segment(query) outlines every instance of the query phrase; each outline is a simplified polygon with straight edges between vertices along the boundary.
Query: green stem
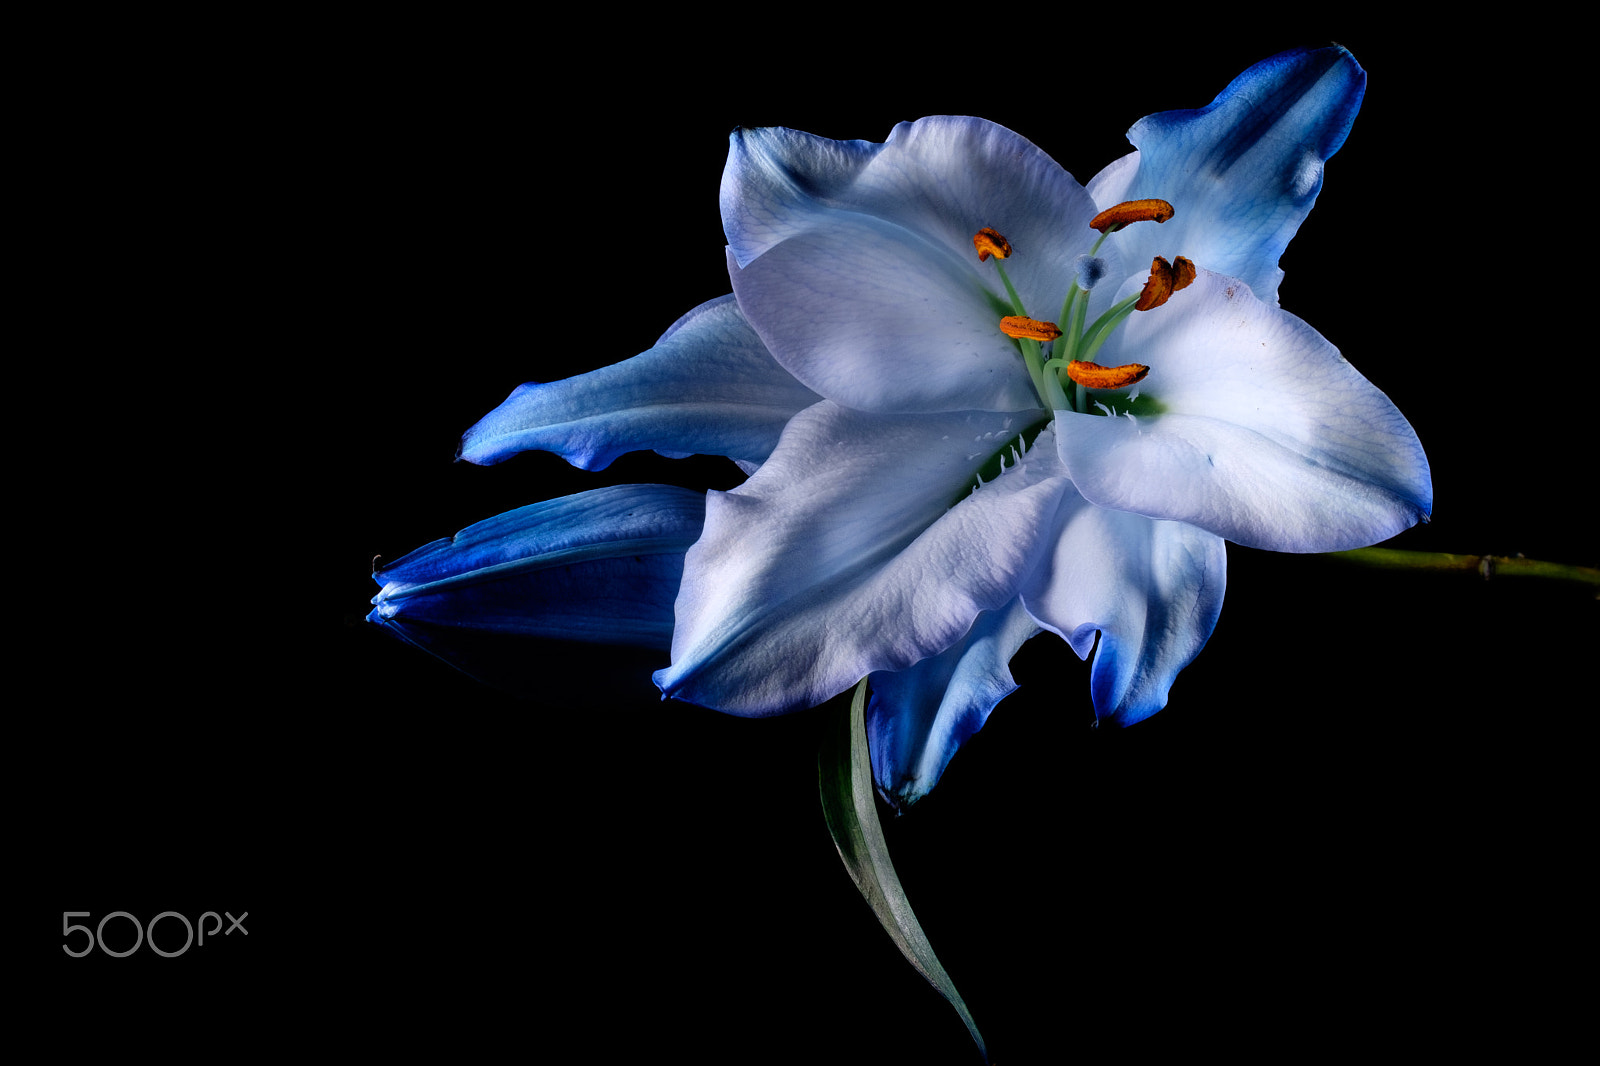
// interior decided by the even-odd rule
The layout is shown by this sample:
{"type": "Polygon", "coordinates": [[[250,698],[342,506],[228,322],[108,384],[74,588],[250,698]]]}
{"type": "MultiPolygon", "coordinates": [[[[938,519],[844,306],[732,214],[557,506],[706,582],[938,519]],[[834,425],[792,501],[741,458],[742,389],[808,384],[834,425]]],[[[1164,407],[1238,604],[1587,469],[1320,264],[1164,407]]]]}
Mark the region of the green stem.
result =
{"type": "Polygon", "coordinates": [[[1558,581],[1596,589],[1596,597],[1600,599],[1600,568],[1514,557],[1410,551],[1373,547],[1325,554],[1324,558],[1353,563],[1372,568],[1464,573],[1476,573],[1485,579],[1524,578],[1558,581]]]}
{"type": "MultiPolygon", "coordinates": [[[[1041,347],[1038,341],[1023,338],[1017,341],[1031,379],[1042,404],[1048,409],[1052,409],[1054,405],[1053,400],[1042,365],[1041,347]]],[[[1060,392],[1059,385],[1055,391],[1060,392]]]]}
{"type": "MultiPolygon", "coordinates": [[[[1075,284],[1068,284],[1068,293],[1063,302],[1061,313],[1057,320],[1059,326],[1065,335],[1056,342],[1056,355],[1071,360],[1071,353],[1078,335],[1072,328],[1071,323],[1075,306],[1078,302],[1079,290],[1075,284]]],[[[1084,293],[1083,303],[1087,304],[1087,293],[1084,293]]]]}
{"type": "Polygon", "coordinates": [[[1015,315],[1026,317],[1027,313],[1018,294],[1010,280],[1000,260],[997,256],[994,261],[996,269],[1008,294],[1015,315]]]}
{"type": "Polygon", "coordinates": [[[1058,373],[1052,370],[1041,369],[1039,380],[1044,390],[1044,398],[1050,410],[1059,411],[1071,411],[1075,410],[1070,399],[1066,395],[1058,373]]]}
{"type": "Polygon", "coordinates": [[[1126,298],[1101,315],[1088,329],[1076,355],[1076,360],[1092,362],[1099,348],[1118,324],[1130,314],[1140,295],[1135,294],[1126,298]]]}
{"type": "MultiPolygon", "coordinates": [[[[1018,343],[1036,392],[1046,408],[1058,408],[1058,403],[1066,403],[1058,382],[1052,390],[1042,370],[1041,347],[1037,341],[1019,338],[1018,343]]],[[[1007,291],[1014,314],[1027,318],[1027,311],[1000,261],[995,258],[995,267],[1007,291]]]]}

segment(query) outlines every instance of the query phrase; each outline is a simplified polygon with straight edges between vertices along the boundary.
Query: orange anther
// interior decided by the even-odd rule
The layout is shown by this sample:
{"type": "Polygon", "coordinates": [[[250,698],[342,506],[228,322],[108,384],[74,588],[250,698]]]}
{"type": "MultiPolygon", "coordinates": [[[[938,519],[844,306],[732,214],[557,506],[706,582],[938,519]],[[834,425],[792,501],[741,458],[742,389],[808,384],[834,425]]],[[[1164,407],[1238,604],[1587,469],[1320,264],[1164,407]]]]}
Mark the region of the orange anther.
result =
{"type": "Polygon", "coordinates": [[[1179,291],[1193,282],[1196,276],[1197,269],[1191,261],[1184,257],[1178,255],[1173,262],[1173,292],[1179,291]]]}
{"type": "Polygon", "coordinates": [[[992,228],[985,227],[973,236],[973,242],[979,256],[980,262],[985,261],[992,255],[1000,259],[1008,258],[1012,254],[1012,250],[1006,238],[992,228]]]}
{"type": "Polygon", "coordinates": [[[1147,311],[1160,306],[1166,302],[1177,288],[1173,268],[1164,258],[1157,256],[1152,262],[1150,275],[1134,307],[1135,311],[1147,311]]]}
{"type": "Polygon", "coordinates": [[[1051,341],[1061,336],[1062,332],[1054,323],[1018,316],[1008,316],[1001,319],[1000,330],[1009,337],[1042,341],[1051,341]]]}
{"type": "Polygon", "coordinates": [[[1146,311],[1160,306],[1166,302],[1172,294],[1188,286],[1196,278],[1196,266],[1184,257],[1177,257],[1174,264],[1169,264],[1164,258],[1157,256],[1152,261],[1150,277],[1133,308],[1138,311],[1146,311]]]}
{"type": "Polygon", "coordinates": [[[1090,222],[1091,228],[1103,233],[1114,227],[1119,228],[1135,222],[1146,221],[1164,222],[1174,216],[1174,208],[1169,202],[1159,199],[1141,199],[1118,204],[1099,213],[1090,222]]]}
{"type": "Polygon", "coordinates": [[[1140,381],[1148,374],[1150,367],[1135,363],[1109,368],[1091,362],[1076,361],[1066,364],[1067,375],[1073,381],[1088,388],[1111,389],[1127,387],[1140,381]]]}

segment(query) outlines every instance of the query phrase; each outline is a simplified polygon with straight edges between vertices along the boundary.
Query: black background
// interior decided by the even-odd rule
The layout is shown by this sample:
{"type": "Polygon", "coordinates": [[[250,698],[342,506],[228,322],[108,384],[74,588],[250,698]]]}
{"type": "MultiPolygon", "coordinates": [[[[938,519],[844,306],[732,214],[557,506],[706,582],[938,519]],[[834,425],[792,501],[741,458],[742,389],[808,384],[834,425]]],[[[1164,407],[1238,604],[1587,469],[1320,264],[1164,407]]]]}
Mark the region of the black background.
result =
{"type": "MultiPolygon", "coordinates": [[[[595,475],[538,454],[486,469],[451,462],[457,437],[521,381],[558,379],[636,354],[689,307],[727,291],[716,192],[731,127],[775,124],[870,141],[923,114],[974,113],[1017,129],[1084,181],[1127,150],[1125,128],[1149,111],[1202,105],[1250,63],[1293,46],[1343,42],[1370,72],[1365,105],[1284,265],[1283,306],[1311,322],[1409,415],[1434,466],[1435,518],[1393,546],[1600,563],[1593,534],[1592,341],[1573,333],[1588,302],[1586,248],[1564,234],[1583,202],[1560,158],[1573,138],[1559,57],[1518,43],[1351,25],[1142,18],[1112,12],[906,24],[832,15],[797,32],[729,22],[555,26],[382,20],[189,27],[128,27],[165,44],[130,57],[112,26],[57,67],[69,113],[37,168],[60,202],[44,274],[65,297],[48,351],[69,367],[112,358],[115,372],[71,374],[51,438],[85,478],[64,617],[51,631],[40,731],[12,753],[38,780],[21,819],[40,841],[31,929],[53,1036],[202,1053],[242,1046],[436,1050],[475,1059],[506,1039],[535,1057],[600,1063],[686,1051],[695,1062],[978,1062],[956,1017],[898,956],[842,873],[816,804],[815,757],[823,714],[750,722],[659,699],[648,678],[660,655],[547,644],[526,649],[532,699],[487,689],[365,624],[371,565],[506,509],[599,485],[649,480],[728,489],[739,479],[730,463],[632,456],[595,475]],[[65,957],[60,912],[250,916],[181,956],[65,957]]],[[[1051,637],[1032,641],[1013,665],[1020,684],[890,840],[919,916],[1003,1064],[1114,1049],[1137,1058],[1208,1048],[1282,1061],[1321,1052],[1528,1040],[1550,1012],[1539,953],[1567,943],[1570,837],[1600,604],[1568,589],[1359,572],[1321,560],[1230,548],[1228,599],[1217,631],[1159,715],[1130,730],[1092,730],[1086,666],[1051,637]]],[[[105,932],[124,948],[132,927],[112,918],[105,932]]]]}

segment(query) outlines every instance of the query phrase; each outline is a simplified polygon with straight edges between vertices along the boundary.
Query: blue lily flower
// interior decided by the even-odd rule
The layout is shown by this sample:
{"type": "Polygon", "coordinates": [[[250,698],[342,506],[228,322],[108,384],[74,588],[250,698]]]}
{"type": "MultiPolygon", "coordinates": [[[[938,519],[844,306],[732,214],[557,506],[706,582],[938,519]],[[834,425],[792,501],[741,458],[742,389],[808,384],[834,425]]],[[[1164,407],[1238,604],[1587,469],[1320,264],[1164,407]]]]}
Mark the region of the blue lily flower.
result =
{"type": "MultiPolygon", "coordinates": [[[[1420,442],[1395,407],[1312,328],[1277,307],[1278,259],[1321,188],[1323,164],[1344,142],[1363,94],[1366,75],[1343,48],[1285,53],[1247,70],[1204,109],[1150,115],[1129,132],[1136,149],[1084,186],[1023,137],[980,118],[938,117],[898,125],[885,143],[833,141],[786,129],[735,130],[720,192],[733,294],[694,309],[643,356],[568,381],[523,386],[464,437],[461,457],[486,464],[534,447],[598,470],[627,450],[729,455],[750,475],[740,487],[705,498],[703,531],[663,557],[682,569],[671,620],[671,665],[655,674],[662,694],[742,716],[778,714],[817,705],[869,676],[868,732],[878,790],[900,810],[928,793],[957,749],[1015,686],[1007,664],[1023,642],[1048,629],[1092,663],[1091,694],[1099,718],[1130,725],[1164,707],[1176,676],[1198,653],[1218,620],[1226,581],[1225,541],[1281,551],[1330,551],[1376,543],[1428,517],[1432,482],[1420,442]]],[[[630,527],[611,514],[583,512],[585,493],[520,522],[503,539],[517,558],[552,558],[536,524],[549,518],[586,528],[589,552],[632,558],[630,527]]],[[[464,588],[501,588],[496,573],[454,547],[432,553],[464,588]]],[[[520,608],[509,590],[495,602],[566,625],[552,600],[520,608]]],[[[405,575],[380,606],[390,624],[407,613],[405,575]]],[[[480,608],[452,587],[434,601],[464,619],[480,608]]],[[[588,575],[563,571],[556,588],[563,595],[588,575]]],[[[658,588],[651,608],[658,639],[665,621],[658,588]]]]}

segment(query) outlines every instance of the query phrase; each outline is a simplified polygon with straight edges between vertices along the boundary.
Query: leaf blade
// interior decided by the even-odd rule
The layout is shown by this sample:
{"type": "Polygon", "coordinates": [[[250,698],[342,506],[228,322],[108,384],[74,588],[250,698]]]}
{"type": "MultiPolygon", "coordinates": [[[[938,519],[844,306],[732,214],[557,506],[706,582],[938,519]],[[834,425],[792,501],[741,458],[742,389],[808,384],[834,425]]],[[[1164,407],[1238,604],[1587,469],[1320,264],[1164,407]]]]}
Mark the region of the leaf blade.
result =
{"type": "Polygon", "coordinates": [[[869,751],[864,722],[867,684],[864,678],[855,690],[849,713],[836,715],[824,739],[819,756],[819,792],[829,831],[848,873],[873,912],[906,959],[952,1005],[987,1062],[986,1045],[966,1005],[936,955],[916,917],[895,871],[877,814],[869,751]]]}

